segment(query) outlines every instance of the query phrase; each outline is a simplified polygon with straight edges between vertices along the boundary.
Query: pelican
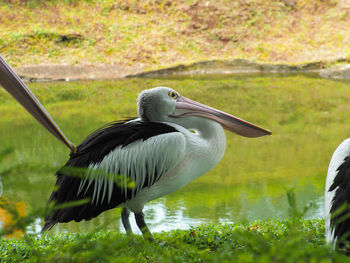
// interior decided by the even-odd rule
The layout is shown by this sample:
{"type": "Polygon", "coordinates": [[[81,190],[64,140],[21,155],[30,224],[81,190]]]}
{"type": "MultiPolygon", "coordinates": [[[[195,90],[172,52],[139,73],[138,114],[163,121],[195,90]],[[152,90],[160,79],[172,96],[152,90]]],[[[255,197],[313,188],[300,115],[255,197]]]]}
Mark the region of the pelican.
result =
{"type": "MultiPolygon", "coordinates": [[[[122,207],[121,217],[123,226],[128,234],[132,232],[129,220],[130,211],[134,213],[137,225],[146,239],[152,240],[152,235],[145,222],[143,211],[144,205],[150,201],[175,191],[212,169],[223,157],[226,146],[226,141],[224,129],[246,137],[256,137],[271,135],[270,131],[262,128],[229,114],[191,100],[181,95],[176,91],[167,87],[158,87],[151,89],[145,90],[140,93],[137,100],[137,109],[138,117],[111,123],[90,134],[77,148],[67,139],[46,111],[42,110],[34,114],[31,108],[38,108],[42,107],[38,101],[29,99],[31,107],[27,110],[35,116],[52,133],[71,149],[70,157],[65,166],[58,170],[56,174],[57,178],[56,184],[48,202],[56,207],[45,219],[43,231],[50,229],[58,223],[86,220],[92,219],[104,211],[117,207],[122,207]],[[76,206],[61,206],[78,200],[88,200],[76,206]]],[[[11,91],[23,88],[24,82],[19,85],[16,81],[12,81],[10,86],[8,82],[2,82],[11,91]]],[[[14,76],[14,72],[7,73],[3,77],[14,76]]]]}
{"type": "Polygon", "coordinates": [[[348,138],[339,145],[332,156],[328,170],[325,187],[325,200],[324,204],[325,216],[325,221],[326,241],[335,248],[348,250],[350,239],[350,161],[350,138],[348,138]]]}

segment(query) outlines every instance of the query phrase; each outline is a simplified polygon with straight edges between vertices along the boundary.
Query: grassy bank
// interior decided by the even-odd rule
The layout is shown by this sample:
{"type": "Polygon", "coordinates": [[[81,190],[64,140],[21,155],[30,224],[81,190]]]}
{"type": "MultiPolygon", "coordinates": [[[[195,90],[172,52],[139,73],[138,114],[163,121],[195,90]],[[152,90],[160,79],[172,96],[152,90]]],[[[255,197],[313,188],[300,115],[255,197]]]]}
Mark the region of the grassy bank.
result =
{"type": "Polygon", "coordinates": [[[276,1],[246,0],[234,1],[222,0],[218,1],[186,0],[181,1],[157,0],[144,0],[140,1],[124,0],[117,1],[107,0],[87,0],[83,1],[71,0],[62,1],[20,0],[6,0],[0,2],[0,52],[14,67],[32,64],[106,64],[143,65],[148,69],[168,66],[181,63],[212,59],[242,58],[270,62],[297,63],[321,60],[325,61],[350,57],[350,17],[347,10],[340,7],[337,0],[314,1],[306,0],[282,0],[276,1]]]}
{"type": "Polygon", "coordinates": [[[54,236],[27,236],[20,239],[0,240],[0,252],[1,262],[279,262],[283,263],[294,262],[350,262],[349,258],[337,252],[333,252],[325,243],[323,220],[301,220],[266,221],[261,221],[250,223],[200,226],[187,230],[178,230],[167,232],[155,233],[156,243],[145,242],[141,236],[127,237],[123,234],[106,231],[92,233],[72,234],[61,234],[54,236]]]}

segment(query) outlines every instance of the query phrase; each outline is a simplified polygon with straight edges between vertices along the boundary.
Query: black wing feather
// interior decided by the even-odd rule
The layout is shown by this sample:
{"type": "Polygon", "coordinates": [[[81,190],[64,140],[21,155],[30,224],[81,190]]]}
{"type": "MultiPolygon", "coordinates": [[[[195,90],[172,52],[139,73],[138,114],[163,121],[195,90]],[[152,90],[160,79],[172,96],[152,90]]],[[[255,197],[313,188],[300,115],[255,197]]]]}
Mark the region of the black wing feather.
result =
{"type": "MultiPolygon", "coordinates": [[[[99,163],[107,155],[117,147],[120,146],[124,147],[133,142],[140,140],[146,140],[151,137],[166,133],[179,132],[173,127],[163,123],[144,121],[126,120],[112,123],[94,132],[85,139],[77,148],[77,153],[71,155],[64,168],[73,167],[73,173],[75,167],[82,168],[86,168],[92,163],[99,163]]],[[[60,169],[56,174],[57,177],[56,186],[49,199],[48,204],[53,203],[56,205],[78,200],[88,199],[87,203],[81,205],[54,210],[50,215],[45,218],[45,224],[42,231],[49,229],[57,223],[62,222],[88,220],[98,215],[104,211],[115,207],[126,201],[131,195],[131,189],[127,191],[127,196],[121,192],[121,188],[114,184],[112,197],[109,203],[105,197],[98,205],[91,203],[95,181],[93,181],[91,186],[77,195],[79,186],[81,182],[81,177],[69,175],[65,174],[64,169],[60,169]]],[[[146,178],[144,186],[145,188],[149,182],[149,178],[146,178]]]]}

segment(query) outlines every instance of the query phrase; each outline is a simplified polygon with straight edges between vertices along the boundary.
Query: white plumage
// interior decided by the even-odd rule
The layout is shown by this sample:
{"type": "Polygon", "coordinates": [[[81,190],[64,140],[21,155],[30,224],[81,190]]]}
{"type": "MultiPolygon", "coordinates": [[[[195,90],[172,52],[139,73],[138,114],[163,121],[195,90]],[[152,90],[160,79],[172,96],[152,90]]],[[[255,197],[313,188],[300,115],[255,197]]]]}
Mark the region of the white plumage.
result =
{"type": "MultiPolygon", "coordinates": [[[[184,135],[177,133],[171,134],[164,134],[153,137],[145,141],[136,141],[124,147],[119,146],[107,155],[104,158],[100,163],[91,164],[89,167],[89,176],[86,178],[102,178],[103,183],[98,186],[94,192],[94,197],[92,201],[96,200],[96,202],[103,197],[108,187],[108,202],[109,201],[113,190],[114,182],[116,182],[126,197],[128,188],[128,182],[132,181],[134,185],[132,189],[132,198],[140,191],[146,180],[146,176],[150,175],[150,185],[152,185],[169,170],[173,169],[184,157],[186,144],[184,135]],[[130,180],[127,180],[125,175],[130,174],[130,180]],[[120,175],[117,181],[115,175],[120,175]],[[109,185],[105,188],[104,185],[109,185]],[[155,171],[157,168],[157,174],[155,171]]],[[[81,181],[81,190],[84,189],[85,181],[81,181]]]]}
{"type": "Polygon", "coordinates": [[[156,198],[166,195],[184,186],[191,181],[210,170],[220,161],[224,154],[226,143],[224,131],[220,125],[210,120],[201,120],[211,128],[206,132],[193,132],[188,130],[194,130],[200,129],[198,122],[192,122],[189,129],[183,127],[175,124],[170,124],[179,131],[178,133],[164,134],[152,137],[145,141],[136,141],[124,147],[119,146],[107,155],[104,158],[100,163],[94,163],[90,165],[85,176],[81,182],[79,187],[78,194],[91,186],[93,180],[97,180],[98,184],[95,184],[92,202],[98,204],[107,196],[109,203],[111,198],[115,181],[120,187],[126,198],[128,188],[130,189],[128,182],[133,181],[132,195],[131,200],[127,201],[125,206],[135,213],[141,212],[145,203],[156,198]],[[141,189],[148,175],[150,175],[150,187],[141,189]],[[130,180],[126,180],[126,174],[130,174],[130,180]],[[211,154],[207,154],[209,149],[211,149],[211,154]],[[117,174],[121,175],[116,178],[117,174]]]}
{"type": "Polygon", "coordinates": [[[126,231],[131,231],[129,220],[129,210],[135,214],[137,224],[143,233],[150,237],[150,233],[144,221],[142,211],[146,202],[173,192],[212,169],[223,157],[226,146],[225,129],[247,137],[257,137],[271,134],[271,132],[228,114],[190,100],[181,96],[174,90],[164,87],[160,87],[149,90],[143,91],[138,98],[138,112],[139,118],[124,122],[117,123],[97,131],[92,134],[77,147],[77,153],[72,155],[66,166],[71,167],[87,167],[81,179],[71,178],[61,170],[58,174],[57,186],[58,190],[53,192],[50,198],[50,202],[60,203],[77,199],[90,198],[90,203],[74,209],[63,209],[56,211],[46,219],[44,229],[48,229],[58,222],[78,221],[94,217],[105,210],[119,206],[123,206],[122,221],[126,231]],[[65,190],[66,185],[71,187],[70,192],[65,190]]]}

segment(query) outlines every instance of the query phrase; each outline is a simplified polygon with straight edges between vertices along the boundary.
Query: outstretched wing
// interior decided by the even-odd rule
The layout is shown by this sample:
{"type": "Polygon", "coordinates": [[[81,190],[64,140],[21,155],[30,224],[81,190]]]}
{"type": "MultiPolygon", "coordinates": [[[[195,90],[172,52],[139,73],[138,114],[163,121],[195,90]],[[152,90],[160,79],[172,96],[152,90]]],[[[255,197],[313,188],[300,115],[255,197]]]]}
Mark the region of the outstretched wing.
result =
{"type": "Polygon", "coordinates": [[[58,222],[68,222],[72,220],[78,221],[91,219],[107,209],[111,209],[132,198],[143,188],[152,186],[156,182],[168,171],[174,167],[184,157],[185,145],[185,137],[173,127],[163,123],[132,120],[132,121],[114,123],[95,132],[86,138],[77,148],[77,153],[73,154],[65,166],[57,172],[56,188],[48,201],[58,205],[73,201],[87,199],[87,203],[72,207],[68,207],[56,210],[45,219],[46,223],[43,230],[50,228],[58,222]]]}

